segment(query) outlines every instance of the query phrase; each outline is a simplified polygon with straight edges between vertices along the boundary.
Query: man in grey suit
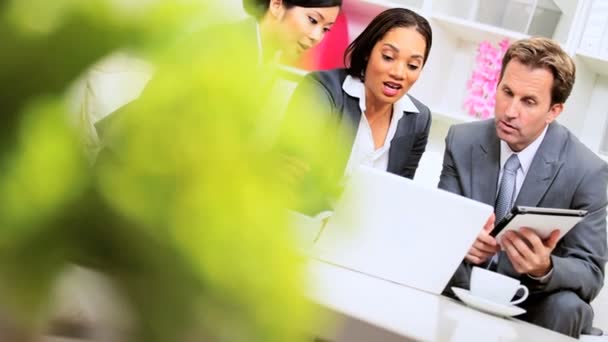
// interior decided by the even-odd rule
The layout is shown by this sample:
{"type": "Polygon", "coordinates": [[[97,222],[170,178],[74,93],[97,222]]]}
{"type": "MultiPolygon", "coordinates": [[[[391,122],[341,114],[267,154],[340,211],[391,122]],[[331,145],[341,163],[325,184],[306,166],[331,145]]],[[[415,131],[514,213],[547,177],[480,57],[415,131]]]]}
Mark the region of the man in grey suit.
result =
{"type": "Polygon", "coordinates": [[[564,127],[553,120],[561,113],[574,83],[575,69],[573,61],[556,42],[545,38],[531,38],[515,42],[505,54],[496,95],[495,119],[452,126],[446,138],[446,147],[439,187],[443,189],[495,206],[495,216],[490,217],[448,286],[468,287],[472,266],[486,267],[522,281],[532,291],[529,297],[522,305],[528,312],[518,318],[575,337],[590,330],[592,326],[593,313],[589,304],[603,287],[606,252],[606,221],[608,166],[564,127]],[[558,231],[554,231],[549,238],[542,240],[532,229],[522,228],[517,232],[507,232],[501,240],[502,249],[489,233],[495,224],[514,205],[578,209],[588,210],[588,215],[558,242],[558,231]]]}

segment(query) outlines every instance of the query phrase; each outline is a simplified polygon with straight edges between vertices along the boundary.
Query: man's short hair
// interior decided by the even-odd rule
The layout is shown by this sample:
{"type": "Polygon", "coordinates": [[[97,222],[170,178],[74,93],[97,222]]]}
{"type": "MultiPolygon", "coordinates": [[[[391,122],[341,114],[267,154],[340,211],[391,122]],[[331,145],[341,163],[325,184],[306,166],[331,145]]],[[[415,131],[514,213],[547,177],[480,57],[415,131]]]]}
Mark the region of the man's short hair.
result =
{"type": "Polygon", "coordinates": [[[561,47],[558,43],[551,39],[542,37],[532,37],[514,42],[508,49],[505,54],[502,61],[502,68],[500,76],[501,81],[507,64],[514,59],[531,68],[545,68],[551,71],[554,78],[551,91],[551,105],[565,102],[569,96],[574,85],[576,68],[572,59],[561,47]]]}

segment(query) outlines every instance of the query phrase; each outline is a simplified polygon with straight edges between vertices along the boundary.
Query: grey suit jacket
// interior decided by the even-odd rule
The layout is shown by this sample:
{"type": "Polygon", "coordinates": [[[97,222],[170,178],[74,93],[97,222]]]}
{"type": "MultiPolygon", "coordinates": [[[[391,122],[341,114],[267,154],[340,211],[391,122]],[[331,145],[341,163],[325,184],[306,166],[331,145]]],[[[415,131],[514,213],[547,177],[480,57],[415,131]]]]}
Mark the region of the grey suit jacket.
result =
{"type": "MultiPolygon", "coordinates": [[[[311,97],[317,101],[318,108],[331,115],[330,119],[351,132],[348,139],[352,145],[362,114],[359,105],[359,99],[349,95],[341,88],[347,74],[345,69],[333,69],[333,70],[313,72],[309,74],[300,82],[293,95],[288,110],[288,116],[292,106],[301,107],[310,106],[311,97]]],[[[431,116],[429,108],[413,97],[407,94],[417,108],[419,113],[405,111],[403,116],[398,123],[395,135],[391,141],[387,171],[408,178],[413,178],[422,155],[425,150],[431,124],[431,116]]]]}
{"type": "MultiPolygon", "coordinates": [[[[560,241],[552,254],[553,273],[548,283],[542,284],[524,275],[517,274],[503,251],[497,266],[497,272],[521,279],[535,293],[571,290],[589,303],[598,293],[603,285],[607,249],[606,242],[606,221],[608,166],[565,128],[555,122],[549,125],[545,136],[535,156],[514,205],[579,209],[588,210],[588,215],[567,234],[560,241]]],[[[479,122],[451,126],[446,139],[446,146],[439,188],[494,206],[496,197],[500,163],[500,141],[496,133],[493,119],[479,122]]],[[[471,265],[465,261],[457,271],[450,285],[468,287],[471,265]]]]}

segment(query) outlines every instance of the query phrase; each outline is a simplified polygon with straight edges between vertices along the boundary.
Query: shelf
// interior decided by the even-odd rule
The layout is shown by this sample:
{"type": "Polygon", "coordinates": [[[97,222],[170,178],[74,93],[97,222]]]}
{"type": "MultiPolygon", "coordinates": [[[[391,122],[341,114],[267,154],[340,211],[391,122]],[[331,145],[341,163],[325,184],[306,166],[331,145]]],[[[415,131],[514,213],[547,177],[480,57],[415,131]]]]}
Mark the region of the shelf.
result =
{"type": "Polygon", "coordinates": [[[494,26],[475,22],[455,17],[436,14],[432,16],[432,20],[434,20],[448,32],[455,35],[463,40],[476,43],[486,40],[497,42],[505,38],[509,38],[512,41],[530,37],[527,35],[522,33],[504,29],[494,26]]]}
{"type": "Polygon", "coordinates": [[[576,56],[580,58],[590,69],[599,74],[606,76],[608,76],[608,57],[602,57],[589,53],[581,51],[577,51],[576,56]]]}
{"type": "Polygon", "coordinates": [[[480,120],[480,119],[467,115],[465,113],[446,110],[441,108],[436,109],[430,109],[434,119],[443,121],[447,121],[453,124],[472,122],[480,120]]]}
{"type": "Polygon", "coordinates": [[[407,5],[394,0],[360,0],[361,2],[375,5],[380,6],[387,9],[392,8],[405,8],[413,10],[420,11],[419,7],[407,5]]]}

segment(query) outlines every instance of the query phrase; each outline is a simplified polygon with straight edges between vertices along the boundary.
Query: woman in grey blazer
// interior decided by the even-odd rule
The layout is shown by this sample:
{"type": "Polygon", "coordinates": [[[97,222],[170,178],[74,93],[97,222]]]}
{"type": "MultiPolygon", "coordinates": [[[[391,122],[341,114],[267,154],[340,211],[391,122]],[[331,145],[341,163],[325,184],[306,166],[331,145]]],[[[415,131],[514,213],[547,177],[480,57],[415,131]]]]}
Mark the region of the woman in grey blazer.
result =
{"type": "MultiPolygon", "coordinates": [[[[358,166],[365,165],[412,179],[427,143],[431,122],[430,109],[407,93],[417,80],[428,57],[432,42],[432,30],[427,20],[414,12],[403,8],[393,8],[385,11],[378,15],[348,47],[345,54],[347,68],[309,73],[294,91],[286,116],[299,115],[307,108],[316,105],[314,110],[329,114],[330,121],[352,133],[347,141],[351,143],[350,155],[343,170],[346,177],[358,166]]],[[[328,137],[328,145],[331,145],[332,137],[328,137]]]]}

